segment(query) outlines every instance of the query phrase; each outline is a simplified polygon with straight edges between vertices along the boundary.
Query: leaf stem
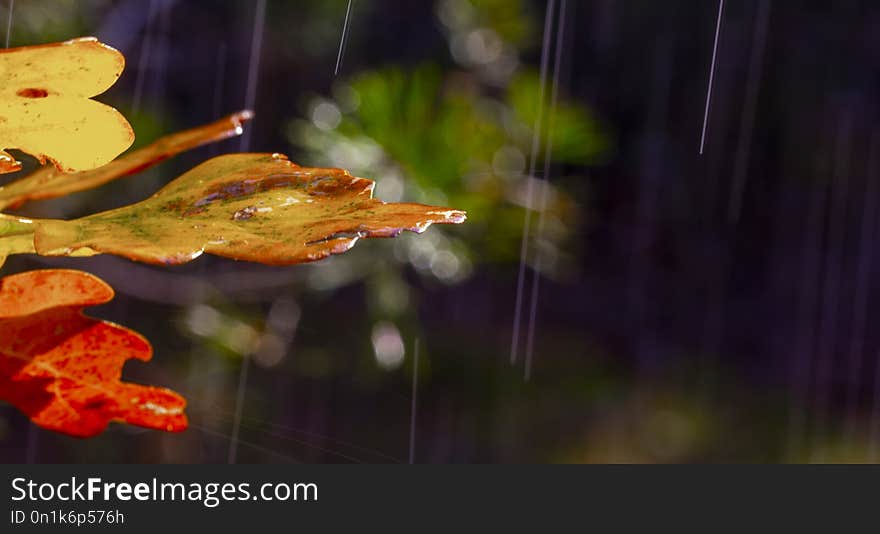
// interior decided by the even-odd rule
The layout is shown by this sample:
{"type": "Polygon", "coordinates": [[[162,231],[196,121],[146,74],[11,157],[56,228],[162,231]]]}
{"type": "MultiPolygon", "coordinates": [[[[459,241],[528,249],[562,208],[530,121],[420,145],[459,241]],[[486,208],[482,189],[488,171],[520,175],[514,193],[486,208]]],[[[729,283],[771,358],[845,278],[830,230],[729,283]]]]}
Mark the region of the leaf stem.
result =
{"type": "Polygon", "coordinates": [[[34,231],[34,221],[27,218],[4,214],[0,213],[0,237],[28,234],[32,234],[34,231]]]}

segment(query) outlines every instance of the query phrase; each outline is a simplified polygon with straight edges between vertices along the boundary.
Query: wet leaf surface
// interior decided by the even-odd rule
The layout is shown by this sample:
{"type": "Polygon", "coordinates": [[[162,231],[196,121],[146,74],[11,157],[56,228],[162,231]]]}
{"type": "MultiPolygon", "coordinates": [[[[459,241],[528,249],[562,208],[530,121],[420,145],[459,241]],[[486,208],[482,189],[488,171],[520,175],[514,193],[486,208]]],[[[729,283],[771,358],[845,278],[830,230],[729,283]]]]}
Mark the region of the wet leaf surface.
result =
{"type": "Polygon", "coordinates": [[[243,123],[252,118],[252,112],[245,110],[227,116],[215,122],[165,136],[146,146],[121,156],[109,163],[95,169],[73,173],[63,173],[53,166],[46,166],[21,179],[0,188],[0,208],[17,207],[26,202],[54,198],[97,187],[113,180],[141,172],[181,152],[209,143],[223,140],[241,134],[243,123]]]}
{"type": "Polygon", "coordinates": [[[117,325],[83,316],[82,308],[112,301],[114,291],[104,282],[88,273],[66,270],[42,270],[23,273],[0,279],[0,399],[7,401],[29,416],[34,423],[44,428],[79,437],[89,437],[101,433],[112,420],[169,432],[186,429],[185,401],[180,395],[167,389],[122,382],[121,373],[124,363],[130,359],[148,361],[153,352],[148,342],[137,333],[117,325]]]}
{"type": "Polygon", "coordinates": [[[0,173],[14,172],[21,168],[20,164],[2,149],[17,148],[43,161],[50,160],[62,171],[69,172],[92,169],[107,163],[129,147],[135,138],[132,129],[124,117],[113,108],[90,99],[102,93],[115,83],[124,68],[124,58],[118,51],[89,37],[65,42],[0,50],[0,136],[0,173]]]}
{"type": "Polygon", "coordinates": [[[181,176],[149,199],[133,205],[71,221],[35,220],[35,249],[41,255],[71,255],[83,250],[120,255],[138,261],[157,264],[179,264],[193,260],[204,252],[235,259],[278,265],[295,264],[317,260],[349,250],[361,237],[393,237],[406,230],[420,233],[434,223],[462,223],[466,217],[463,211],[411,203],[385,203],[372,198],[374,181],[354,177],[342,169],[300,167],[278,154],[232,154],[211,159],[181,176]]]}

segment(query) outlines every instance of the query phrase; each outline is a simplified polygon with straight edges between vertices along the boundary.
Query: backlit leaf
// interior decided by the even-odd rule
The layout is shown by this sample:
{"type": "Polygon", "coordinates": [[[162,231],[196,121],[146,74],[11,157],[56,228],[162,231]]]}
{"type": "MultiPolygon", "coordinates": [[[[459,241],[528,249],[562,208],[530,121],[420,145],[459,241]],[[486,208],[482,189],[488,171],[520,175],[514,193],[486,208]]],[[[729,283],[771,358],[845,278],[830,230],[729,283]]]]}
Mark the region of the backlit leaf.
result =
{"type": "Polygon", "coordinates": [[[208,143],[222,140],[242,133],[242,124],[253,117],[252,112],[246,110],[235,113],[209,124],[165,136],[144,147],[126,154],[103,166],[90,170],[73,173],[63,173],[53,166],[46,166],[21,179],[0,187],[0,208],[17,207],[26,202],[53,198],[97,187],[110,181],[140,172],[159,163],[164,160],[179,153],[208,143]]]}
{"type": "Polygon", "coordinates": [[[345,252],[362,237],[394,237],[404,230],[420,233],[433,223],[461,223],[467,218],[462,211],[410,203],[385,203],[372,198],[374,182],[353,176],[341,169],[300,167],[279,154],[232,154],[211,159],[173,181],[148,200],[136,204],[70,221],[33,220],[35,249],[41,255],[70,255],[83,250],[120,255],[138,261],[159,264],[178,264],[188,262],[205,252],[235,259],[278,265],[302,263],[345,252]]]}
{"type": "Polygon", "coordinates": [[[65,42],[0,50],[0,168],[0,173],[16,172],[22,166],[3,149],[17,148],[43,161],[50,160],[62,171],[69,172],[91,169],[106,164],[131,145],[134,135],[128,121],[113,108],[90,99],[102,93],[115,83],[124,68],[124,57],[118,51],[90,37],[65,42]]]}
{"type": "Polygon", "coordinates": [[[180,395],[167,389],[122,382],[120,378],[123,365],[128,359],[149,360],[153,352],[149,343],[137,333],[117,325],[83,316],[82,308],[105,303],[113,298],[113,290],[104,282],[88,273],[66,270],[39,270],[0,278],[0,399],[10,402],[41,427],[79,437],[89,437],[101,433],[112,420],[159,430],[180,431],[186,428],[185,401],[180,395]]]}

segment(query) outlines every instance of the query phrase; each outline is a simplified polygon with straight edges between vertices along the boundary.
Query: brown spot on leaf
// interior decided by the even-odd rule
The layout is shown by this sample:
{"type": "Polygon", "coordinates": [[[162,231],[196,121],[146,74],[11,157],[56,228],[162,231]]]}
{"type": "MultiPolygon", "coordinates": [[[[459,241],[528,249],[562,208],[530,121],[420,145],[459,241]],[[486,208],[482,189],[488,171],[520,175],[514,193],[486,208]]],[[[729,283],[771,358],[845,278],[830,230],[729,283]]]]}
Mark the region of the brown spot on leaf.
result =
{"type": "Polygon", "coordinates": [[[48,92],[46,89],[38,88],[25,88],[20,90],[15,93],[19,96],[27,98],[44,98],[48,96],[48,92]]]}

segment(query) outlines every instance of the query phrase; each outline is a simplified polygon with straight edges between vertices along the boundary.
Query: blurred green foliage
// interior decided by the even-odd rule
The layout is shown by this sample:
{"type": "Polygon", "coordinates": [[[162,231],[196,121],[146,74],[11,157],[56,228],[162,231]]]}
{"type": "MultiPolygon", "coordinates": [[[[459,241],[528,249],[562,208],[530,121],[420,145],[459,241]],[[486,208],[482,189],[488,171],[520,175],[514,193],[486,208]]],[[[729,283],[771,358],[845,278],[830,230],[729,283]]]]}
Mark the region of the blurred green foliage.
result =
{"type": "MultiPolygon", "coordinates": [[[[544,135],[549,137],[549,141],[552,146],[552,159],[556,162],[589,165],[603,161],[610,155],[612,147],[610,140],[588,108],[564,100],[552,106],[549,91],[545,91],[544,99],[541,98],[540,80],[536,72],[528,71],[514,78],[507,90],[507,103],[514,112],[518,121],[523,125],[532,125],[536,123],[539,109],[549,110],[544,135]]],[[[521,138],[518,143],[523,146],[531,142],[531,130],[520,129],[521,138]]]]}
{"type": "Polygon", "coordinates": [[[576,264],[576,247],[569,246],[571,237],[582,230],[583,199],[567,193],[564,184],[579,177],[561,175],[564,168],[601,163],[612,150],[611,134],[587,108],[561,95],[551,106],[550,81],[543,82],[533,68],[523,67],[518,54],[539,44],[529,3],[492,0],[442,0],[436,4],[437,18],[447,38],[451,62],[424,62],[411,67],[396,65],[361,72],[335,84],[331,95],[315,95],[306,102],[304,117],[291,120],[286,131],[291,143],[303,151],[303,164],[342,167],[357,175],[377,180],[376,197],[388,201],[408,200],[448,206],[468,211],[468,223],[452,230],[433,229],[421,236],[403,236],[388,243],[371,243],[369,249],[360,247],[310,269],[310,287],[327,291],[357,281],[364,281],[373,329],[373,346],[378,366],[392,369],[400,363],[384,354],[376,337],[412,339],[424,331],[416,312],[420,303],[405,271],[412,266],[424,282],[454,284],[466,280],[478,262],[514,267],[520,260],[520,247],[525,219],[542,211],[545,223],[541,234],[532,226],[529,262],[541,251],[543,270],[547,276],[560,276],[576,264]],[[543,177],[547,145],[551,147],[552,177],[543,177]],[[541,132],[535,132],[539,109],[543,113],[541,132]],[[391,261],[375,262],[376,253],[391,261]],[[529,161],[535,148],[537,160],[529,161]]]}

